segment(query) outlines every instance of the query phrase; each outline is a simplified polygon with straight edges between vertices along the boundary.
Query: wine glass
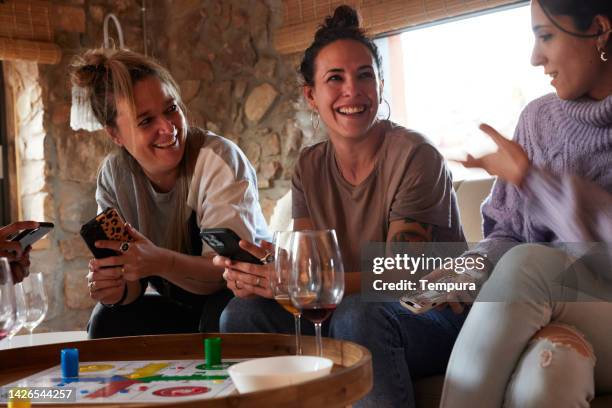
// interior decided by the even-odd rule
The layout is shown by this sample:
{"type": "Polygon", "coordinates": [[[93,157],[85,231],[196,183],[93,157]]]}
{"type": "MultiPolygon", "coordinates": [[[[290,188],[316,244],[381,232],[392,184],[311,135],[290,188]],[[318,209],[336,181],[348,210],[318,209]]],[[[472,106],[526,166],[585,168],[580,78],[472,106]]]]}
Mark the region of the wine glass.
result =
{"type": "Polygon", "coordinates": [[[26,308],[26,317],[23,326],[33,335],[34,330],[45,318],[48,308],[48,303],[44,288],[43,277],[42,273],[31,273],[28,277],[24,279],[22,283],[26,308]]]}
{"type": "Polygon", "coordinates": [[[289,295],[289,281],[291,274],[291,268],[290,247],[293,231],[278,231],[274,233],[275,257],[275,262],[274,275],[270,282],[271,288],[275,299],[283,308],[294,316],[296,351],[296,355],[302,355],[301,342],[301,312],[293,305],[289,295]]]}
{"type": "Polygon", "coordinates": [[[316,351],[318,356],[322,356],[322,348],[321,329],[322,323],[330,316],[342,299],[344,291],[344,270],[335,230],[302,231],[294,232],[291,244],[291,251],[292,271],[289,286],[290,297],[294,305],[301,311],[302,315],[312,322],[315,326],[316,344],[316,351]]]}
{"type": "Polygon", "coordinates": [[[15,323],[16,317],[16,307],[15,302],[13,282],[11,274],[10,264],[6,258],[2,257],[0,260],[0,341],[9,335],[15,323]]]}
{"type": "Polygon", "coordinates": [[[27,307],[25,301],[25,297],[22,282],[14,284],[14,291],[16,311],[16,319],[12,329],[7,336],[10,344],[11,340],[21,329],[23,327],[26,320],[27,311],[27,307]]]}

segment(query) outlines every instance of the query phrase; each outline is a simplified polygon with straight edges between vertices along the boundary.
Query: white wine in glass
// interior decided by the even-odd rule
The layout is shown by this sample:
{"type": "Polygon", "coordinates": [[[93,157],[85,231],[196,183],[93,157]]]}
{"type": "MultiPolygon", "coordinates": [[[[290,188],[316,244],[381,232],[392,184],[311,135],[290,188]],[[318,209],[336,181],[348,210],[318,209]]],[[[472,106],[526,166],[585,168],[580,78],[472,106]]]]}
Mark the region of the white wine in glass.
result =
{"type": "Polygon", "coordinates": [[[24,297],[27,311],[25,320],[23,326],[32,334],[37,326],[44,320],[48,309],[48,300],[44,288],[43,273],[31,273],[28,277],[23,280],[24,297]]]}
{"type": "Polygon", "coordinates": [[[294,315],[300,315],[300,311],[293,305],[289,295],[282,294],[276,295],[275,293],[274,299],[288,312],[294,315]]]}
{"type": "Polygon", "coordinates": [[[296,344],[296,355],[302,355],[301,340],[301,313],[293,304],[289,295],[289,291],[288,287],[291,274],[290,244],[292,239],[293,231],[277,231],[274,235],[275,255],[274,275],[270,282],[275,300],[287,311],[293,315],[294,319],[294,323],[296,344]]]}

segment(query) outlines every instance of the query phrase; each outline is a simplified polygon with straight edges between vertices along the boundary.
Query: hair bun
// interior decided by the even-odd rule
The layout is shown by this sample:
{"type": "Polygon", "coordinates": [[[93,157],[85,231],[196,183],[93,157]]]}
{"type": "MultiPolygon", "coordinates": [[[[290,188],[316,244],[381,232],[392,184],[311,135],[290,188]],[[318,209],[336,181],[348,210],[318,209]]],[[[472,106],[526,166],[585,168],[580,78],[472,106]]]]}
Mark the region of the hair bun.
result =
{"type": "Polygon", "coordinates": [[[346,28],[353,28],[358,29],[360,24],[359,16],[356,10],[351,7],[347,5],[341,5],[335,9],[333,16],[328,16],[325,20],[323,27],[327,29],[346,28]]]}
{"type": "Polygon", "coordinates": [[[108,58],[102,50],[89,50],[82,55],[75,58],[72,63],[72,81],[78,86],[86,88],[93,85],[98,75],[106,71],[106,65],[108,58]]]}

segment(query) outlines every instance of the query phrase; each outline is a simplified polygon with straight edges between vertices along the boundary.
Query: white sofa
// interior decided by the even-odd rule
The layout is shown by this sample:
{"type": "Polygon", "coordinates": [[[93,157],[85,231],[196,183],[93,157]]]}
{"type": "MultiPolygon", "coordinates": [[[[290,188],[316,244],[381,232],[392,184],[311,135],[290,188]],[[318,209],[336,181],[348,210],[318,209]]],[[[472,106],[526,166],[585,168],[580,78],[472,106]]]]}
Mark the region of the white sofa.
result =
{"type": "Polygon", "coordinates": [[[482,219],[480,211],[481,204],[489,194],[495,178],[483,178],[481,179],[459,181],[454,183],[460,214],[461,221],[467,242],[478,242],[483,238],[482,227],[482,219]]]}

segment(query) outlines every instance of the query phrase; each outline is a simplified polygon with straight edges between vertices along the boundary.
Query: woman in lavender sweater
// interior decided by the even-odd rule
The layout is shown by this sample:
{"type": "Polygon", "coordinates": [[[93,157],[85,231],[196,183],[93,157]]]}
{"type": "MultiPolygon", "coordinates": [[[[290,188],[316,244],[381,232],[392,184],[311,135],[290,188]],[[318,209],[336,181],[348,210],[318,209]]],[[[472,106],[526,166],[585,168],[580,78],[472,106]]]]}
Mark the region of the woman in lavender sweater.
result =
{"type": "Polygon", "coordinates": [[[612,301],[612,269],[609,262],[610,250],[598,253],[606,262],[593,262],[594,256],[585,257],[581,243],[596,242],[609,248],[612,241],[612,25],[612,1],[590,0],[532,0],[532,23],[536,41],[532,57],[532,65],[543,66],[557,92],[529,103],[522,114],[513,141],[507,140],[486,124],[481,127],[500,146],[496,153],[477,159],[469,156],[464,164],[469,167],[481,167],[499,177],[483,209],[485,240],[478,244],[474,252],[487,256],[494,268],[472,308],[453,350],[447,372],[441,407],[588,407],[594,393],[612,393],[612,301]]]}

